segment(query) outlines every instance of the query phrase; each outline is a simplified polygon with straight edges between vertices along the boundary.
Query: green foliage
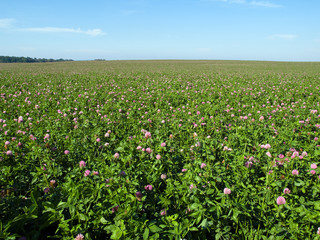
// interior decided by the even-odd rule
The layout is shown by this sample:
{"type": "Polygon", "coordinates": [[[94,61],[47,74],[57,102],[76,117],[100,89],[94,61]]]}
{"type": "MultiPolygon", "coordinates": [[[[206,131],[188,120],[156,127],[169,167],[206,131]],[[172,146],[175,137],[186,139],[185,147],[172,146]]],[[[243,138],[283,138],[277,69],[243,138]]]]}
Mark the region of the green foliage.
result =
{"type": "Polygon", "coordinates": [[[0,56],[0,63],[28,63],[45,62],[61,62],[68,61],[72,61],[74,60],[57,59],[53,59],[37,58],[23,57],[5,56],[0,56]]]}
{"type": "Polygon", "coordinates": [[[28,239],[73,239],[80,233],[87,239],[317,239],[320,213],[319,160],[319,74],[312,71],[299,72],[307,64],[271,63],[266,68],[266,63],[192,61],[108,62],[97,61],[84,63],[54,63],[52,68],[46,65],[0,65],[0,143],[1,156],[0,161],[0,238],[15,239],[24,236],[28,239]],[[285,197],[285,204],[276,203],[279,196],[285,197]],[[278,72],[284,67],[295,69],[288,72],[278,72]],[[269,66],[274,66],[275,72],[265,71],[269,66]]]}

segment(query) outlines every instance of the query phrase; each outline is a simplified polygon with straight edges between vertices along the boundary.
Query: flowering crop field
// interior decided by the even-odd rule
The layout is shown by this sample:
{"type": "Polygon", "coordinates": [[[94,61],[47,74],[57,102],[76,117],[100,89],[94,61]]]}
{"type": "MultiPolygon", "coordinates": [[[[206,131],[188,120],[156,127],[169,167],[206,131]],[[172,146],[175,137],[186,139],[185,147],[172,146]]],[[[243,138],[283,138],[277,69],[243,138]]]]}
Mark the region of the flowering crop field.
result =
{"type": "Polygon", "coordinates": [[[254,239],[320,239],[320,95],[320,63],[294,63],[215,61],[102,61],[28,64],[0,64],[0,192],[0,238],[9,239],[254,239]]]}

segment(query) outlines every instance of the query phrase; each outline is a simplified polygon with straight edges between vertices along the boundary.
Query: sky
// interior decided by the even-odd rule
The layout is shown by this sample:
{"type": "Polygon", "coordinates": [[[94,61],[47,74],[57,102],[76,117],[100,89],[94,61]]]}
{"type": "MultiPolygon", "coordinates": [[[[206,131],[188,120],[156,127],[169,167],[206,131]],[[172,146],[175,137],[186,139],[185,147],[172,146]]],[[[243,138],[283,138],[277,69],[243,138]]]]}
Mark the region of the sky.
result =
{"type": "Polygon", "coordinates": [[[101,59],[112,60],[157,59],[202,59],[225,60],[256,60],[279,61],[320,61],[320,0],[193,0],[92,0],[88,1],[62,0],[47,1],[39,0],[1,0],[0,5],[0,56],[20,56],[42,58],[85,60],[101,59]]]}

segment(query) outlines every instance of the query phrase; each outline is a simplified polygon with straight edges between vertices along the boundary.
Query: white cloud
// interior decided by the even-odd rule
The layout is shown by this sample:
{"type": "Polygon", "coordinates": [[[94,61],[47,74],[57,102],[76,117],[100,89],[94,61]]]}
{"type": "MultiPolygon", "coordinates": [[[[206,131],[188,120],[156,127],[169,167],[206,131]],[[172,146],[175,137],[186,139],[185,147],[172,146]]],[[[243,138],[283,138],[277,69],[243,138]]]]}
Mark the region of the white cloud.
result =
{"type": "Polygon", "coordinates": [[[267,1],[256,1],[238,0],[201,0],[199,1],[206,2],[222,2],[232,4],[238,4],[249,5],[261,7],[274,8],[278,8],[283,6],[276,4],[275,4],[271,2],[267,1]]]}
{"type": "Polygon", "coordinates": [[[299,36],[292,34],[273,34],[275,35],[271,35],[267,38],[272,39],[285,39],[289,40],[297,38],[299,36]]]}
{"type": "Polygon", "coordinates": [[[21,31],[32,32],[52,33],[72,33],[83,34],[93,36],[105,35],[105,34],[101,29],[97,29],[81,30],[80,28],[76,29],[72,28],[67,28],[49,27],[44,27],[42,28],[28,28],[20,29],[21,31]]]}
{"type": "Polygon", "coordinates": [[[244,4],[247,2],[244,0],[230,0],[227,2],[231,3],[240,4],[244,4]]]}
{"type": "Polygon", "coordinates": [[[105,34],[101,29],[97,29],[81,30],[79,27],[78,29],[72,28],[67,28],[51,27],[31,28],[14,28],[13,25],[14,21],[15,23],[15,19],[11,18],[7,18],[3,19],[0,19],[0,29],[9,29],[17,31],[32,32],[52,33],[72,33],[83,34],[92,36],[96,36],[105,35],[105,34]]]}
{"type": "Polygon", "coordinates": [[[206,2],[221,2],[230,3],[241,4],[245,4],[246,2],[246,0],[201,0],[199,1],[206,2]]]}
{"type": "Polygon", "coordinates": [[[275,4],[268,1],[251,1],[249,4],[251,5],[263,7],[274,8],[278,8],[283,6],[276,4],[275,4]]]}
{"type": "Polygon", "coordinates": [[[0,28],[9,28],[13,25],[11,24],[16,20],[12,18],[7,18],[5,19],[0,19],[0,28]]]}

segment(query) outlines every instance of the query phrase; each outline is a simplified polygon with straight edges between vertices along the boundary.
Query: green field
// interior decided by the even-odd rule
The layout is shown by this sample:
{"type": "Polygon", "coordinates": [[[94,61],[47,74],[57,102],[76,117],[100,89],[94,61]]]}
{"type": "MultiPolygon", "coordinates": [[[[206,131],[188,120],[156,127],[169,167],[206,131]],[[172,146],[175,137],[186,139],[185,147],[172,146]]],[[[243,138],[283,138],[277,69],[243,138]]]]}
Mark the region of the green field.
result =
{"type": "Polygon", "coordinates": [[[154,60],[150,61],[82,61],[72,62],[0,64],[0,192],[0,238],[7,239],[244,239],[319,239],[320,231],[320,162],[320,95],[320,62],[283,62],[176,60],[154,60]]]}
{"type": "Polygon", "coordinates": [[[196,74],[207,73],[205,74],[213,73],[228,74],[232,73],[251,74],[262,74],[282,73],[291,74],[302,73],[315,75],[319,75],[320,62],[275,62],[253,61],[234,61],[200,60],[155,60],[145,61],[141,60],[133,61],[122,61],[83,61],[71,62],[49,63],[22,63],[4,64],[0,63],[0,70],[5,71],[27,73],[55,73],[59,72],[75,74],[93,73],[147,73],[151,72],[154,73],[191,73],[196,74]]]}

